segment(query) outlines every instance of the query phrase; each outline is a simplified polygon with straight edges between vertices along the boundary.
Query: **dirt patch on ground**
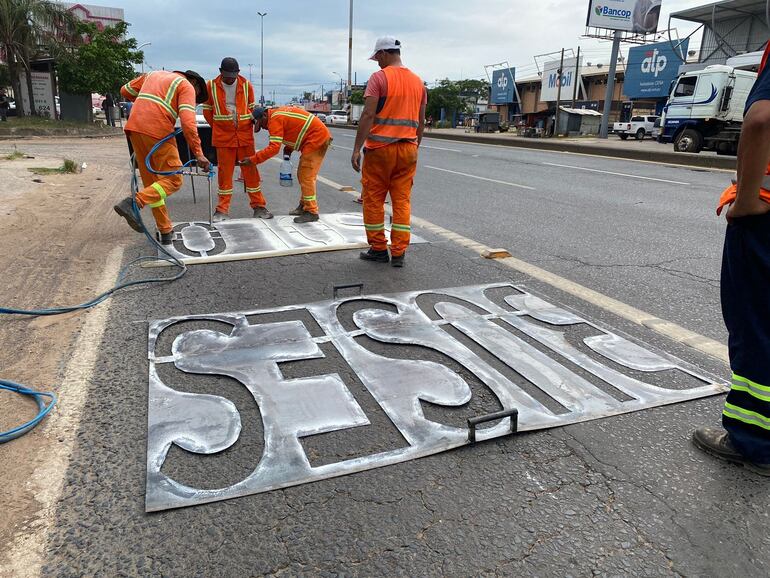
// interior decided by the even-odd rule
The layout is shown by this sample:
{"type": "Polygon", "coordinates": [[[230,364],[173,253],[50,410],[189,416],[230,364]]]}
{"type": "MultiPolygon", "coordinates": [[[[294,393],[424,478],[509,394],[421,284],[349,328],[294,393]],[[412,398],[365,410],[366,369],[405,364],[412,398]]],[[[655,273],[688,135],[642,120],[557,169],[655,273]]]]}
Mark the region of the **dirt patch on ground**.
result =
{"type": "MultiPolygon", "coordinates": [[[[77,304],[93,298],[98,280],[103,276],[105,256],[116,246],[130,243],[136,237],[116,220],[112,205],[129,192],[129,165],[125,140],[118,138],[92,139],[39,139],[0,143],[0,233],[2,252],[0,259],[0,305],[24,309],[77,304]],[[38,176],[27,170],[32,167],[60,167],[64,158],[87,164],[81,173],[38,176]],[[34,158],[5,159],[14,149],[34,158]]],[[[37,389],[56,391],[84,316],[81,312],[52,317],[28,317],[0,316],[0,378],[16,381],[37,389]]],[[[3,514],[0,523],[0,547],[3,551],[15,533],[27,530],[38,509],[30,478],[59,440],[49,434],[44,424],[22,438],[0,446],[0,502],[3,514]]],[[[0,390],[0,430],[6,430],[33,417],[36,411],[34,402],[0,390]]]]}

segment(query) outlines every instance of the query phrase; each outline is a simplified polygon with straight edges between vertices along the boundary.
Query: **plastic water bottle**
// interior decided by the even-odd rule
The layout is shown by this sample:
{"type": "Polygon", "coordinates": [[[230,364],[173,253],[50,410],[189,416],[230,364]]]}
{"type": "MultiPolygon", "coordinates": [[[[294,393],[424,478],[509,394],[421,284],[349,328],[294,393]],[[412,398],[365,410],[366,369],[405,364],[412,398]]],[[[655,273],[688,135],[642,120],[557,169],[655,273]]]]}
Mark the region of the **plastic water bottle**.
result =
{"type": "Polygon", "coordinates": [[[293,186],[292,172],[293,168],[290,159],[290,155],[284,155],[284,159],[281,164],[279,176],[280,182],[280,186],[285,187],[289,187],[293,186]]]}

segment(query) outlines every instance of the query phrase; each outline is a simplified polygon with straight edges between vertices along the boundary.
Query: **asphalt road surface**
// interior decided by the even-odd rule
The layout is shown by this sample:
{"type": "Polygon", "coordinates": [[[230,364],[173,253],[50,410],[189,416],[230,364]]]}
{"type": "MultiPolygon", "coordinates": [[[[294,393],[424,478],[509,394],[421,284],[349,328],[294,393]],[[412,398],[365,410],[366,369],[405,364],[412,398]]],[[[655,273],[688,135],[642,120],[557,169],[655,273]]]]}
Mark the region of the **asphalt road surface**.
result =
{"type": "MultiPolygon", "coordinates": [[[[688,438],[696,426],[719,423],[721,396],[502,439],[380,469],[233,500],[151,514],[144,513],[145,456],[147,433],[147,321],[179,315],[247,310],[329,300],[334,284],[364,282],[364,293],[384,293],[506,281],[521,285],[548,299],[726,379],[727,365],[549,284],[489,260],[429,230],[413,228],[431,243],[411,247],[403,270],[364,262],[352,251],[198,266],[176,283],[123,293],[112,303],[63,485],[47,537],[41,571],[43,576],[120,575],[179,576],[341,575],[554,576],[619,575],[650,576],[757,576],[770,574],[770,527],[767,481],[699,453],[688,438]]],[[[413,195],[413,215],[486,245],[505,248],[518,258],[721,343],[726,339],[719,309],[719,266],[724,223],[714,215],[716,200],[730,177],[728,173],[602,158],[425,139],[413,195]]],[[[238,444],[218,455],[202,457],[173,448],[163,469],[180,481],[209,488],[234,484],[254,469],[261,449],[261,418],[245,390],[224,379],[183,374],[172,384],[177,390],[227,394],[241,412],[244,428],[238,444]]],[[[372,399],[353,391],[372,422],[355,441],[365,453],[398,447],[399,437],[372,399]]],[[[354,132],[338,129],[321,175],[337,184],[361,187],[349,164],[354,132]]],[[[298,189],[288,193],[278,187],[277,162],[263,164],[263,187],[272,211],[285,214],[297,204],[298,189]]],[[[339,372],[346,384],[357,381],[345,364],[326,347],[324,359],[285,368],[290,377],[339,372]]],[[[351,195],[320,183],[318,197],[322,212],[360,211],[351,195]]],[[[169,201],[174,220],[201,218],[207,209],[185,189],[169,201]]],[[[328,462],[348,456],[348,439],[328,435],[313,448],[328,462]]],[[[148,252],[147,246],[126,228],[129,245],[124,261],[148,252]]],[[[244,195],[235,195],[231,215],[250,216],[244,195]]],[[[392,346],[391,357],[418,355],[411,346],[392,346]]]]}

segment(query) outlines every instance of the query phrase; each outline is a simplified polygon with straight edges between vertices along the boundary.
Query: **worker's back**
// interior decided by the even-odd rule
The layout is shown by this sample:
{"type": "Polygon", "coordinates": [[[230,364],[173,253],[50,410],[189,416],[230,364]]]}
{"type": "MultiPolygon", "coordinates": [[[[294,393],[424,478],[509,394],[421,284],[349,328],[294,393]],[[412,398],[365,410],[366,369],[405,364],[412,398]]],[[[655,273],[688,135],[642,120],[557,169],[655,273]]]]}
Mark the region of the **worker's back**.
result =
{"type": "MultiPolygon", "coordinates": [[[[178,115],[179,108],[178,97],[179,86],[183,83],[189,83],[181,74],[167,71],[154,71],[145,75],[140,89],[135,97],[135,102],[132,108],[130,117],[124,130],[141,133],[159,139],[164,137],[173,131],[178,115]]],[[[135,81],[131,82],[126,87],[133,85],[135,81]]]]}

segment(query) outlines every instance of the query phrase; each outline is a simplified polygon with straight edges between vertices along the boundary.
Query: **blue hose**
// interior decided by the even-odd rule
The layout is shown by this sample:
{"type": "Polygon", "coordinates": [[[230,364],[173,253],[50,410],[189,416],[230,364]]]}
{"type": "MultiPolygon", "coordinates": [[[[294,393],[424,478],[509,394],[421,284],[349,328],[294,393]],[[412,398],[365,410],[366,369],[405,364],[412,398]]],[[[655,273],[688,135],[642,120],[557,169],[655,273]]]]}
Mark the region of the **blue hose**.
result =
{"type": "MultiPolygon", "coordinates": [[[[136,200],[136,195],[139,189],[138,182],[134,168],[134,157],[132,157],[132,207],[134,215],[148,241],[166,256],[159,259],[170,263],[181,270],[172,277],[124,281],[133,265],[150,260],[158,260],[158,258],[149,256],[140,257],[130,262],[119,272],[117,285],[90,300],[74,306],[55,307],[30,310],[0,307],[0,314],[7,314],[33,316],[42,316],[55,315],[92,308],[104,301],[119,290],[138,285],[172,282],[181,278],[187,271],[186,265],[170,252],[150,234],[143,222],[136,200]]],[[[51,411],[57,399],[55,394],[46,392],[38,392],[17,383],[0,379],[0,388],[21,394],[33,396],[38,405],[39,413],[33,420],[6,432],[0,432],[0,443],[8,442],[25,434],[37,425],[51,411]],[[50,402],[46,405],[42,398],[49,398],[50,402]]],[[[185,168],[195,161],[192,159],[174,171],[155,171],[151,165],[151,158],[160,146],[177,135],[182,129],[177,129],[162,139],[153,147],[145,160],[146,166],[150,172],[164,176],[182,173],[185,168]]],[[[214,171],[210,170],[208,174],[209,179],[213,178],[214,171]]]]}
{"type": "Polygon", "coordinates": [[[0,432],[0,443],[5,443],[22,436],[35,427],[52,410],[57,400],[55,393],[45,392],[40,392],[33,390],[14,382],[0,379],[0,389],[14,392],[19,394],[33,397],[38,406],[38,413],[35,418],[19,426],[4,432],[0,432]],[[46,405],[45,398],[50,400],[46,405]]]}

